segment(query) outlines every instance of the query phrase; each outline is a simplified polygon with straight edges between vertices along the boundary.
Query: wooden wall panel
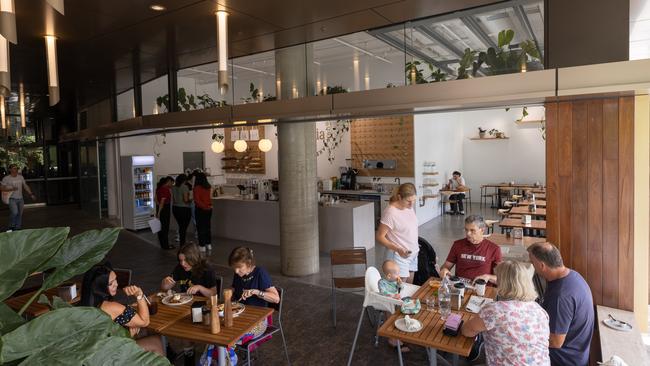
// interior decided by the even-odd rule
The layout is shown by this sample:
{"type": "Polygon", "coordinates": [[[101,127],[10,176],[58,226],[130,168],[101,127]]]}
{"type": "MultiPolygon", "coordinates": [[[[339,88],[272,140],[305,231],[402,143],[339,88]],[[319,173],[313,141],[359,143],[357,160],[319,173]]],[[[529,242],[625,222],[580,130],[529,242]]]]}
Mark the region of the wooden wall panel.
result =
{"type": "Polygon", "coordinates": [[[634,190],[634,97],[568,101],[547,104],[547,141],[546,164],[548,188],[547,199],[548,239],[560,248],[566,265],[581,273],[590,285],[595,303],[629,310],[633,310],[634,266],[633,236],[634,190]]]}
{"type": "Polygon", "coordinates": [[[588,181],[587,199],[588,205],[587,210],[588,214],[587,219],[587,266],[586,270],[587,280],[591,285],[592,294],[596,303],[602,303],[602,294],[603,232],[603,100],[590,100],[588,106],[589,123],[588,128],[588,181]]]}
{"type": "Polygon", "coordinates": [[[571,253],[573,268],[584,275],[586,278],[587,262],[587,246],[588,190],[587,174],[588,152],[588,105],[586,101],[580,101],[573,104],[572,121],[572,152],[570,161],[572,170],[571,195],[570,199],[572,202],[570,219],[572,228],[571,253]]]}
{"type": "Polygon", "coordinates": [[[620,209],[619,218],[619,268],[628,275],[619,275],[619,308],[633,311],[634,269],[633,219],[634,210],[634,97],[625,97],[619,99],[619,205],[620,209]]]}
{"type": "Polygon", "coordinates": [[[559,215],[557,202],[559,202],[558,161],[558,103],[551,103],[546,105],[545,111],[546,119],[546,173],[547,195],[547,240],[553,243],[557,243],[559,239],[559,215]]]}
{"type": "Polygon", "coordinates": [[[618,243],[618,215],[619,211],[618,196],[618,99],[605,99],[603,103],[603,245],[603,282],[603,300],[602,304],[611,307],[618,307],[618,281],[619,277],[618,256],[618,246],[610,243],[618,243]]]}

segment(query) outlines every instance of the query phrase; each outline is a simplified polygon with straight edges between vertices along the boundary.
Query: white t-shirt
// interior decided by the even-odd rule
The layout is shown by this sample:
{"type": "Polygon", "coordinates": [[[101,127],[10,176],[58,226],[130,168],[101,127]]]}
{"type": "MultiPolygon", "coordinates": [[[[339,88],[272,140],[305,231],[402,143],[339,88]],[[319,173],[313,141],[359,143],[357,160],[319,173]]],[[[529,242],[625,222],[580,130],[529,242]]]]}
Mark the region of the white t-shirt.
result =
{"type": "Polygon", "coordinates": [[[0,183],[3,186],[13,187],[17,189],[13,192],[10,198],[19,199],[23,198],[22,190],[25,183],[23,176],[19,174],[15,178],[10,175],[5,176],[0,183]]]}
{"type": "Polygon", "coordinates": [[[457,190],[461,185],[464,186],[466,185],[464,178],[461,175],[460,180],[460,185],[456,180],[452,179],[454,178],[450,179],[450,181],[451,186],[449,187],[453,190],[457,190]]]}
{"type": "Polygon", "coordinates": [[[386,236],[389,240],[412,251],[412,256],[416,256],[419,251],[418,238],[418,221],[414,209],[399,209],[389,204],[384,211],[380,222],[388,227],[389,229],[386,236]]]}

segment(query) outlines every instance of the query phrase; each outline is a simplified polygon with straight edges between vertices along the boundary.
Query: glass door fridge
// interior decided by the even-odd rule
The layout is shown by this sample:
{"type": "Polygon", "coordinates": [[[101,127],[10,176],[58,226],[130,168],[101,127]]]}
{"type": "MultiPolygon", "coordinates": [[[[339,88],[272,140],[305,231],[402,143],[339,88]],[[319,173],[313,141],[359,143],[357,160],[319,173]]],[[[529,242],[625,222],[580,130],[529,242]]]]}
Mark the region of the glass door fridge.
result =
{"type": "Polygon", "coordinates": [[[148,228],[148,223],[155,211],[155,204],[154,197],[155,187],[153,167],[154,167],[154,156],[123,156],[121,162],[122,180],[122,219],[124,227],[131,230],[138,230],[148,228]]]}

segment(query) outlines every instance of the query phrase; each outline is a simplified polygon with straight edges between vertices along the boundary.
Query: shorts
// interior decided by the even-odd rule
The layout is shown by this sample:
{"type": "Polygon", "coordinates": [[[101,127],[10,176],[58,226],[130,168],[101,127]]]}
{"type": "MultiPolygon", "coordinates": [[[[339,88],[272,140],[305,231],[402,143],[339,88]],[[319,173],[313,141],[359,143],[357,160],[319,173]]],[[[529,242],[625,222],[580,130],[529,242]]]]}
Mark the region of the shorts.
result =
{"type": "Polygon", "coordinates": [[[418,268],[418,253],[416,252],[411,254],[408,258],[404,258],[394,251],[387,251],[387,258],[395,261],[399,265],[400,269],[400,277],[404,278],[409,277],[410,273],[408,272],[417,272],[418,268]]]}

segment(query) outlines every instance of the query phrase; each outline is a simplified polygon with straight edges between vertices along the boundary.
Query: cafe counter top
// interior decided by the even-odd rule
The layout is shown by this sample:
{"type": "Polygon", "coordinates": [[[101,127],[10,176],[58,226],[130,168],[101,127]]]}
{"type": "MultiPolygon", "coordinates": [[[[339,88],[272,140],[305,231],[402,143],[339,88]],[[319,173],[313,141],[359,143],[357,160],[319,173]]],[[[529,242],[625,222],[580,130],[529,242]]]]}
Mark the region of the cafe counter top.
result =
{"type": "MultiPolygon", "coordinates": [[[[221,238],[275,245],[280,245],[280,228],[279,201],[271,201],[247,200],[239,196],[220,196],[213,198],[212,231],[213,235],[221,238]]],[[[370,248],[374,247],[374,207],[372,202],[362,201],[348,201],[335,204],[331,206],[319,206],[319,239],[321,252],[328,252],[332,249],[348,248],[359,246],[370,248]]]]}

